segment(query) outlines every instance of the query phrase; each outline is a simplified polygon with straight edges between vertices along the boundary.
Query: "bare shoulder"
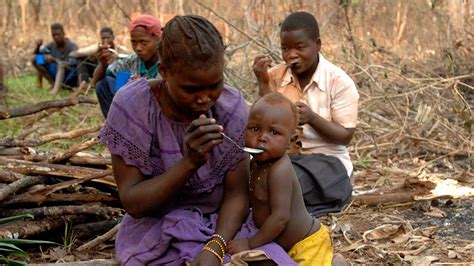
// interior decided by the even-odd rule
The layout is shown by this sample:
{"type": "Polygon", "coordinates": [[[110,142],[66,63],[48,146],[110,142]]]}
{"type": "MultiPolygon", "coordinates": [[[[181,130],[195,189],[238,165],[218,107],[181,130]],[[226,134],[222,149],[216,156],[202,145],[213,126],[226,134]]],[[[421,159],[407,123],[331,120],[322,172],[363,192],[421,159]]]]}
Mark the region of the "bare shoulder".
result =
{"type": "Polygon", "coordinates": [[[281,157],[281,158],[274,162],[269,172],[269,176],[271,176],[273,180],[275,178],[279,179],[283,178],[286,180],[290,180],[294,179],[288,177],[296,177],[291,161],[288,156],[289,155],[285,155],[281,157]]]}

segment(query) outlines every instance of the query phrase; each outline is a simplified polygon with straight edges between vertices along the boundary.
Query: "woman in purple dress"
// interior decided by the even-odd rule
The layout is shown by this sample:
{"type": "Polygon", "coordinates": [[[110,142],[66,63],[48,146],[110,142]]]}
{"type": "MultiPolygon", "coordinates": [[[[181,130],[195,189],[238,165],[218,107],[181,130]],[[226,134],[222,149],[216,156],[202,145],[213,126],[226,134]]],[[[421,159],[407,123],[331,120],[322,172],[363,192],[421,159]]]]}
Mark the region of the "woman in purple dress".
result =
{"type": "MultiPolygon", "coordinates": [[[[229,260],[229,256],[225,254],[226,243],[235,238],[250,238],[257,230],[249,217],[247,187],[249,172],[249,156],[238,149],[230,142],[222,138],[220,132],[224,132],[242,145],[248,112],[247,107],[238,90],[224,83],[223,79],[224,57],[224,46],[220,34],[210,22],[200,16],[176,16],[163,28],[162,39],[158,47],[161,61],[159,70],[164,80],[147,82],[144,78],[129,83],[119,91],[114,99],[105,125],[100,134],[101,141],[107,144],[111,153],[114,173],[121,201],[128,214],[124,218],[116,238],[116,257],[121,265],[182,265],[187,262],[197,265],[218,265],[229,260]]],[[[270,258],[265,262],[289,265],[294,264],[283,249],[273,242],[259,248],[270,258]]]]}

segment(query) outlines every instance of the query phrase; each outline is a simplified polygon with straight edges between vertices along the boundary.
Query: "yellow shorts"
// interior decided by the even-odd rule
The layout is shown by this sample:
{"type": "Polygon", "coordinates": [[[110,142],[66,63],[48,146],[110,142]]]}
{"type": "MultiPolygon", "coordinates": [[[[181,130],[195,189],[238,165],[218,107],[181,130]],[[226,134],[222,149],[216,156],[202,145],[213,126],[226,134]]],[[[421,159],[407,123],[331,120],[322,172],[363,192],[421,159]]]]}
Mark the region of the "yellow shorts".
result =
{"type": "Polygon", "coordinates": [[[316,232],[297,243],[289,250],[288,254],[299,266],[303,265],[304,266],[324,266],[328,265],[329,266],[332,264],[333,250],[332,242],[327,227],[321,224],[320,229],[316,232]]]}

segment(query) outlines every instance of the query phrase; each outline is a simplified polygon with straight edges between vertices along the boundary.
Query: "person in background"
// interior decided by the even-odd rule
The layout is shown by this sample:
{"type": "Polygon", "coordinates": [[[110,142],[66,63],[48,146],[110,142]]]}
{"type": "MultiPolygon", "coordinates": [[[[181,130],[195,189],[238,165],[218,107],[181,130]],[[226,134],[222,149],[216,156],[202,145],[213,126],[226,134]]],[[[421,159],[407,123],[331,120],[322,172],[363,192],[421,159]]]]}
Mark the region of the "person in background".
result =
{"type": "MultiPolygon", "coordinates": [[[[97,67],[99,62],[98,57],[99,48],[103,45],[107,45],[109,46],[120,54],[125,54],[128,52],[126,48],[122,46],[114,44],[114,40],[115,38],[113,30],[109,27],[103,27],[100,31],[100,43],[91,45],[77,50],[70,53],[70,57],[76,58],[78,61],[77,65],[78,79],[79,83],[82,83],[83,81],[88,82],[92,79],[95,68],[97,67]]],[[[91,81],[95,84],[97,81],[91,81]]]]}
{"type": "Polygon", "coordinates": [[[132,46],[134,53],[124,58],[118,58],[118,54],[111,49],[111,45],[106,44],[101,46],[98,53],[99,64],[95,70],[93,80],[97,80],[96,86],[96,92],[103,115],[106,119],[111,104],[115,94],[119,86],[116,86],[117,74],[125,72],[131,74],[131,78],[143,77],[146,78],[161,78],[157,68],[160,62],[157,48],[161,32],[161,24],[157,19],[150,15],[139,15],[130,23],[129,28],[132,46]]]}
{"type": "MultiPolygon", "coordinates": [[[[53,40],[44,46],[42,46],[43,42],[42,39],[36,40],[36,47],[34,51],[35,55],[32,60],[32,63],[40,76],[39,81],[41,81],[42,77],[46,78],[52,88],[51,93],[53,94],[57,94],[60,88],[64,85],[71,87],[77,86],[77,73],[75,69],[77,61],[75,58],[70,57],[70,53],[78,49],[78,46],[73,41],[66,37],[63,26],[58,23],[53,23],[51,26],[51,32],[53,40]]],[[[41,86],[41,82],[39,82],[37,85],[41,86]]]]}
{"type": "Polygon", "coordinates": [[[353,168],[347,147],[353,136],[357,122],[359,94],[353,80],[341,69],[330,62],[320,53],[321,45],[318,23],[312,14],[305,12],[297,12],[289,15],[281,25],[280,35],[282,55],[285,63],[279,64],[269,69],[272,62],[267,56],[258,56],[254,62],[254,72],[257,78],[259,86],[259,94],[262,96],[273,91],[280,92],[296,104],[299,118],[298,141],[299,145],[297,154],[290,156],[301,185],[306,206],[309,212],[317,217],[328,213],[341,211],[351,199],[352,185],[350,178],[353,168]]]}

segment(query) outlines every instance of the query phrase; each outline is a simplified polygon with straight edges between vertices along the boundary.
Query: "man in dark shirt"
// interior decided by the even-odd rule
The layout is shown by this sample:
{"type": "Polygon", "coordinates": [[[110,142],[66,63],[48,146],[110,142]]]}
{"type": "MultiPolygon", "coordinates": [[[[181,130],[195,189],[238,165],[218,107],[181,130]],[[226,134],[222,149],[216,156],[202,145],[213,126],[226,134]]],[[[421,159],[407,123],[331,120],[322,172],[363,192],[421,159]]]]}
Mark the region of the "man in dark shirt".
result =
{"type": "Polygon", "coordinates": [[[75,70],[76,59],[69,56],[70,53],[78,49],[78,47],[75,43],[65,36],[64,30],[62,25],[58,23],[51,24],[51,33],[54,40],[42,47],[43,42],[41,39],[36,41],[36,47],[34,52],[35,56],[32,61],[33,65],[37,70],[39,74],[46,78],[52,87],[51,94],[56,94],[64,83],[67,86],[73,87],[77,85],[77,74],[75,70]]]}

